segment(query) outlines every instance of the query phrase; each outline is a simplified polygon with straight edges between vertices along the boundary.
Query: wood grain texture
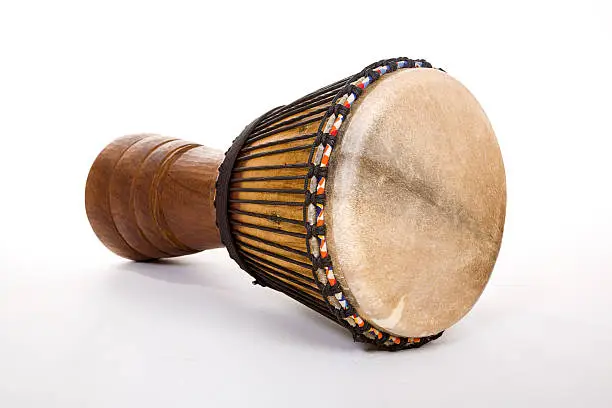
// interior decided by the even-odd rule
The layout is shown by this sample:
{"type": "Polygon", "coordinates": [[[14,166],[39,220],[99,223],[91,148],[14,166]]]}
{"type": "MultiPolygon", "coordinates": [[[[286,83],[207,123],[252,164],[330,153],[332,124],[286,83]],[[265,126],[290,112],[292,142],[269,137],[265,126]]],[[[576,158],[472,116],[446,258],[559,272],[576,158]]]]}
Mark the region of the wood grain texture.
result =
{"type": "Polygon", "coordinates": [[[87,181],[85,199],[87,214],[91,225],[99,239],[111,250],[121,256],[138,261],[180,256],[222,246],[217,228],[214,206],[215,186],[218,168],[223,158],[223,153],[200,145],[164,136],[145,134],[126,136],[115,140],[102,151],[93,164],[87,181]]]}

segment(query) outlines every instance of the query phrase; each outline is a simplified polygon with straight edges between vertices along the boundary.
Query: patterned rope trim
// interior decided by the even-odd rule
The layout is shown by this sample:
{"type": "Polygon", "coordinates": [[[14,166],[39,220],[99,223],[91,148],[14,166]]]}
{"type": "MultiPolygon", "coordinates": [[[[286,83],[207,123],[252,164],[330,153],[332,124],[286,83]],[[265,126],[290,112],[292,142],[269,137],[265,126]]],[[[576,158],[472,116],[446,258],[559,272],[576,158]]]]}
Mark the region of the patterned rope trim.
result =
{"type": "Polygon", "coordinates": [[[369,66],[349,80],[344,88],[338,92],[321,123],[308,160],[309,170],[305,185],[304,217],[306,230],[306,243],[312,263],[313,276],[324,298],[338,321],[352,332],[355,341],[370,343],[387,350],[395,350],[419,347],[441,336],[443,332],[428,337],[401,337],[390,334],[376,328],[361,317],[345,296],[339,283],[334,275],[332,261],[327,249],[326,239],[325,208],[326,203],[325,194],[327,171],[338,133],[349,114],[352,106],[370,85],[386,74],[401,69],[432,68],[431,64],[421,59],[396,58],[377,62],[369,66]]]}

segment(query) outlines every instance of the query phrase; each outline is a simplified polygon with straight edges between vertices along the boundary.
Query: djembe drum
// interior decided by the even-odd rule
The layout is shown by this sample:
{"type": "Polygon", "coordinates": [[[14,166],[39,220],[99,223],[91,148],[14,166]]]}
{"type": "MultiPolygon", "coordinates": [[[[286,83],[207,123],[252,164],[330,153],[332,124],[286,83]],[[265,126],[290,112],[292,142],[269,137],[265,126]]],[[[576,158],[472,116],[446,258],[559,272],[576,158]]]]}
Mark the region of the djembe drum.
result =
{"type": "Polygon", "coordinates": [[[225,246],[237,264],[254,278],[254,283],[275,289],[348,328],[356,341],[372,343],[389,350],[417,347],[437,338],[471,309],[486,285],[499,252],[504,225],[506,196],[504,168],[497,141],[487,118],[475,98],[460,83],[423,60],[400,58],[374,63],[356,75],[341,80],[269,112],[248,125],[226,153],[176,139],[154,135],[137,135],[120,138],[104,149],[91,168],[86,189],[86,205],[89,221],[100,240],[115,253],[132,260],[147,260],[191,254],[206,249],[225,246]]]}

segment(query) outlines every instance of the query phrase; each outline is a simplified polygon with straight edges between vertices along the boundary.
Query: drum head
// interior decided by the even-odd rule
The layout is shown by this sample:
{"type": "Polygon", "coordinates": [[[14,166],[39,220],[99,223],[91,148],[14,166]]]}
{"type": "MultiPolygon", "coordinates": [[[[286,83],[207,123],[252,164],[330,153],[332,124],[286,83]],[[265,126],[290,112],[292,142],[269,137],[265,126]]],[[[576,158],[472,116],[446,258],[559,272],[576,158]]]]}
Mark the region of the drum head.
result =
{"type": "Polygon", "coordinates": [[[372,85],[353,107],[347,123],[342,128],[330,165],[327,194],[328,249],[334,263],[334,271],[349,300],[359,313],[372,324],[395,335],[417,337],[435,334],[454,324],[470,310],[481,294],[491,274],[501,244],[506,206],[506,186],[502,157],[492,128],[480,105],[466,88],[446,73],[432,69],[411,69],[390,73],[372,85]]]}

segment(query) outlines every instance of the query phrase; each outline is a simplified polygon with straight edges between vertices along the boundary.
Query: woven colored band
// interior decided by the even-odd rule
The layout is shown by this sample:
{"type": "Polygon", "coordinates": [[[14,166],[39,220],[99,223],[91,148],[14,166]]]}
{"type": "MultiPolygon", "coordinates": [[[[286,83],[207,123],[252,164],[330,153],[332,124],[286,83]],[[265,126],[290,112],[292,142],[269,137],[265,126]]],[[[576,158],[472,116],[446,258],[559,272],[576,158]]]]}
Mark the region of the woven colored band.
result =
{"type": "Polygon", "coordinates": [[[341,134],[342,125],[346,122],[352,106],[362,95],[370,85],[386,74],[400,69],[423,68],[433,68],[426,60],[414,60],[406,58],[398,58],[375,62],[357,74],[309,95],[312,98],[323,95],[331,89],[338,89],[320,123],[310,153],[307,165],[308,169],[304,184],[303,224],[306,230],[305,238],[314,281],[326,303],[324,307],[303,296],[292,286],[273,279],[244,260],[236,247],[235,238],[232,233],[229,220],[229,184],[236,159],[244,144],[258,124],[264,123],[282,107],[277,108],[267,113],[246,127],[227,152],[225,159],[220,168],[215,201],[218,225],[222,240],[231,256],[241,268],[255,278],[254,283],[273,288],[287,294],[322,314],[333,319],[350,330],[355,341],[370,343],[383,349],[392,351],[396,350],[419,347],[441,336],[442,332],[431,336],[421,337],[402,337],[393,335],[371,325],[367,320],[362,318],[354,307],[350,304],[334,274],[333,263],[326,244],[325,205],[325,190],[327,171],[331,161],[334,147],[341,134]]]}

